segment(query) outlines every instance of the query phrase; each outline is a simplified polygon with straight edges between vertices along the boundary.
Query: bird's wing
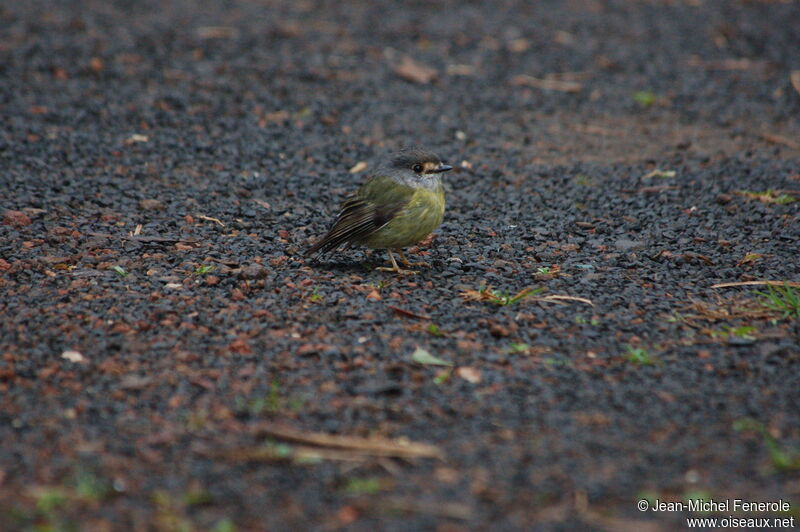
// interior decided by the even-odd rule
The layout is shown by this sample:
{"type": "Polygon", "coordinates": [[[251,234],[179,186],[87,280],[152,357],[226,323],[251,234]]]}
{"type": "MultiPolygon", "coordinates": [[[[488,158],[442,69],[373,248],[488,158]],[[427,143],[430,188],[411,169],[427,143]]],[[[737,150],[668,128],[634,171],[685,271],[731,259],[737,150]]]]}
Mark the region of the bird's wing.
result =
{"type": "Polygon", "coordinates": [[[331,229],[320,241],[306,251],[306,257],[318,252],[326,253],[335,249],[345,242],[353,242],[361,240],[384,226],[410,201],[414,191],[412,187],[398,183],[387,177],[374,177],[367,182],[354,194],[348,197],[343,203],[340,211],[331,229]]]}

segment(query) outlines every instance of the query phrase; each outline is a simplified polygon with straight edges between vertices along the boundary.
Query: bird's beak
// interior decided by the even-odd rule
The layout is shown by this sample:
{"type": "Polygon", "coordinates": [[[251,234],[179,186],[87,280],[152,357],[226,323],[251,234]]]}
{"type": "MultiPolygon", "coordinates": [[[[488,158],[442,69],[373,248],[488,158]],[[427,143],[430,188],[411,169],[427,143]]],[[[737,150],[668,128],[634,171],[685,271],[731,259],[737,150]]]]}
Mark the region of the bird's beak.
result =
{"type": "Polygon", "coordinates": [[[439,173],[448,171],[453,169],[453,167],[449,165],[444,164],[440,164],[438,168],[434,170],[435,173],[439,173]]]}

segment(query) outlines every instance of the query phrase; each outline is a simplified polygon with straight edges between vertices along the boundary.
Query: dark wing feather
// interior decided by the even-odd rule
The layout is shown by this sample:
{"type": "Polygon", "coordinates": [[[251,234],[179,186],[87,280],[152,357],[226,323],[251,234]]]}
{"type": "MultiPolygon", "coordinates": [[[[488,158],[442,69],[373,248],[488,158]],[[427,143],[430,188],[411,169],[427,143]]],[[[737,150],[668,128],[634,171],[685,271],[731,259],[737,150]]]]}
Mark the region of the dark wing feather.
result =
{"type": "Polygon", "coordinates": [[[317,253],[327,253],[346,243],[357,242],[383,227],[407,204],[413,194],[413,189],[389,180],[388,178],[373,178],[347,199],[343,203],[340,211],[332,227],[324,237],[304,253],[305,257],[317,253]]]}

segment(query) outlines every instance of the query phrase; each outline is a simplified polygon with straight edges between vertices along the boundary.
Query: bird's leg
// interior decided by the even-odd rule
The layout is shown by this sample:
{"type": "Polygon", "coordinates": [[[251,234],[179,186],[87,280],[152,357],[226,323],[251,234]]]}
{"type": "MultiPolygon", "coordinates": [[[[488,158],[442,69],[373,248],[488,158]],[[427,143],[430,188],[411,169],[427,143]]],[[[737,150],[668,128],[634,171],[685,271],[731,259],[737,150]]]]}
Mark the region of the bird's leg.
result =
{"type": "Polygon", "coordinates": [[[416,274],[416,272],[411,270],[404,270],[399,267],[392,253],[392,249],[387,249],[392,266],[391,268],[387,267],[379,267],[375,270],[393,272],[399,275],[409,275],[416,274]]]}
{"type": "Polygon", "coordinates": [[[413,262],[413,263],[408,260],[402,250],[398,249],[397,251],[400,256],[401,260],[405,266],[410,267],[408,266],[427,267],[429,266],[427,263],[423,262],[413,262]]]}

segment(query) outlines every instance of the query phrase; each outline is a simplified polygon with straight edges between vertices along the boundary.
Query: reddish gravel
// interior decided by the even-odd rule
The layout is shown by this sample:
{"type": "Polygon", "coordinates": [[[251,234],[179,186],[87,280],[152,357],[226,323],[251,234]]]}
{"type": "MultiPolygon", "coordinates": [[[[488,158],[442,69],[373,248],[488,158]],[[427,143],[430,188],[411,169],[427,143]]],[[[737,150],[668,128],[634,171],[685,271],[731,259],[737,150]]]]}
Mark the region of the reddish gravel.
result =
{"type": "MultiPolygon", "coordinates": [[[[800,6],[797,2],[729,1],[366,2],[188,1],[35,1],[0,5],[0,530],[6,531],[495,530],[682,530],[692,512],[638,511],[637,500],[788,500],[790,511],[767,516],[800,519],[800,323],[791,306],[772,308],[765,285],[714,286],[763,280],[800,282],[800,6]],[[399,278],[374,270],[385,257],[355,248],[312,263],[301,252],[328,228],[339,202],[389,153],[409,144],[427,146],[457,168],[447,176],[448,212],[439,231],[410,255],[429,264],[415,277],[399,278]]],[[[787,300],[800,289],[771,288],[787,300]]]]}

